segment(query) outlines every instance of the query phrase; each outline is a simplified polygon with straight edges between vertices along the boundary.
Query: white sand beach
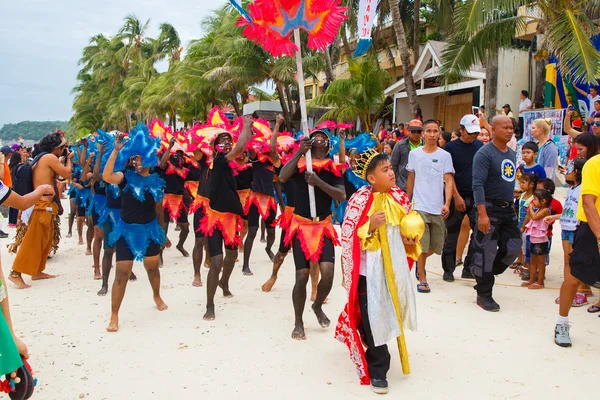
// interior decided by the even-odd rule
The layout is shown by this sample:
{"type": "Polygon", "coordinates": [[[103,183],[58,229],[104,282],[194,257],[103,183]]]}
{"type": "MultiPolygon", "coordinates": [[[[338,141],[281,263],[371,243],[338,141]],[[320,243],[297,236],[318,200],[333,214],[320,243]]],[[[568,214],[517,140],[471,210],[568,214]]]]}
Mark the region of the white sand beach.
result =
{"type": "MultiPolygon", "coordinates": [[[[60,275],[54,280],[33,282],[31,289],[19,291],[9,284],[12,314],[16,330],[29,347],[32,366],[40,380],[33,399],[246,399],[362,399],[376,396],[368,386],[361,386],[345,346],[334,339],[335,322],[345,303],[346,293],[341,284],[338,248],[335,284],[325,311],[333,322],[329,329],[320,329],[307,301],[305,316],[307,341],[294,341],[290,337],[293,327],[291,292],[294,280],[294,265],[290,254],[282,267],[279,280],[271,293],[263,293],[260,288],[271,272],[271,266],[260,242],[256,240],[251,262],[254,276],[244,277],[238,261],[229,286],[236,297],[225,299],[217,292],[217,320],[208,322],[202,320],[206,302],[205,288],[192,288],[192,261],[173,248],[165,252],[165,267],[161,269],[162,296],[170,308],[164,312],[156,311],[143,267],[139,262],[133,268],[139,280],[128,285],[120,316],[119,333],[106,333],[110,309],[110,297],[97,297],[100,281],[93,281],[92,256],[85,256],[85,246],[78,246],[76,237],[65,239],[67,220],[63,217],[61,249],[48,263],[47,272],[60,275]]],[[[518,287],[522,280],[510,270],[497,279],[494,297],[502,307],[500,313],[488,313],[476,306],[473,282],[459,279],[461,268],[457,269],[455,283],[442,282],[440,257],[432,257],[427,267],[432,293],[417,295],[419,331],[406,333],[412,373],[402,376],[397,349],[391,344],[392,366],[389,376],[391,399],[551,399],[594,396],[599,346],[593,344],[598,337],[600,320],[583,307],[571,311],[573,348],[563,349],[553,343],[553,331],[559,306],[554,304],[562,279],[563,261],[559,226],[556,226],[545,290],[534,291],[518,287]]],[[[2,245],[3,270],[8,275],[13,259],[2,245]]],[[[191,252],[194,238],[191,234],[185,246],[191,252]]],[[[591,305],[598,299],[599,291],[594,289],[591,305]]],[[[171,223],[170,239],[174,241],[176,234],[171,223]]],[[[209,270],[202,267],[203,283],[209,270]]]]}

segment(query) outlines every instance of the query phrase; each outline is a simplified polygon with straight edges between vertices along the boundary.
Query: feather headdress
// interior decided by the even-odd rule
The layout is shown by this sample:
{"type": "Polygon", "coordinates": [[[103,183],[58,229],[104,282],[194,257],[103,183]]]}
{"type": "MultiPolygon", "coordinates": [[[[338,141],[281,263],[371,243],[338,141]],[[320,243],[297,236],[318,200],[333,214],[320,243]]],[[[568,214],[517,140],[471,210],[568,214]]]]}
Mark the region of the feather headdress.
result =
{"type": "Polygon", "coordinates": [[[160,145],[160,138],[152,136],[147,126],[139,122],[135,129],[130,132],[129,137],[122,150],[120,151],[115,164],[115,171],[124,170],[127,163],[130,158],[136,156],[140,156],[142,160],[142,165],[144,168],[151,167],[158,165],[159,159],[158,161],[157,151],[160,145]]]}

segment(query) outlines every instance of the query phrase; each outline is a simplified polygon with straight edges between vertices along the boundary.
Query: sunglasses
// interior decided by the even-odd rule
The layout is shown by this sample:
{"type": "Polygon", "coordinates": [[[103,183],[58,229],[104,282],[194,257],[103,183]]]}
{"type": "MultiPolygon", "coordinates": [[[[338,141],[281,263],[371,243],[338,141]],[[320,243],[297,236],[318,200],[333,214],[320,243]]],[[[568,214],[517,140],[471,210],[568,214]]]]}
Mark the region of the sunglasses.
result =
{"type": "Polygon", "coordinates": [[[599,126],[600,128],[600,121],[594,121],[596,122],[592,122],[591,125],[594,126],[592,125],[599,126]]]}

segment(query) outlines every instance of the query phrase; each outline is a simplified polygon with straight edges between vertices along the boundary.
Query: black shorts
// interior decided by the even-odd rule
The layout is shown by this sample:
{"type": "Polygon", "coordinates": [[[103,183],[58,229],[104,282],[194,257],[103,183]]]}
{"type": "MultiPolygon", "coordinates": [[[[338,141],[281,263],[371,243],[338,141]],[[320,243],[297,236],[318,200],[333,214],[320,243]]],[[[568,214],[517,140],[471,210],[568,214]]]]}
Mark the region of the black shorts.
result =
{"type": "Polygon", "coordinates": [[[193,228],[195,236],[195,238],[204,238],[205,236],[203,232],[199,229],[200,225],[200,222],[205,215],[204,208],[205,207],[201,207],[195,211],[193,221],[193,228]]]}
{"type": "MultiPolygon", "coordinates": [[[[133,261],[135,258],[133,254],[130,250],[124,238],[120,238],[115,244],[116,250],[116,261],[133,261]]],[[[149,257],[158,256],[161,250],[161,246],[151,241],[146,250],[145,257],[149,257]]]]}
{"type": "Polygon", "coordinates": [[[549,242],[545,242],[543,243],[530,243],[530,253],[531,255],[542,256],[549,254],[549,242]]]}
{"type": "MultiPolygon", "coordinates": [[[[209,253],[211,257],[217,256],[223,254],[223,247],[224,241],[222,233],[216,226],[211,235],[207,237],[209,253]]],[[[232,250],[237,251],[237,246],[233,245],[225,245],[226,250],[232,250]]]]}
{"type": "Polygon", "coordinates": [[[281,231],[280,245],[279,246],[278,252],[283,254],[287,254],[291,249],[291,243],[290,245],[286,245],[285,242],[285,238],[287,234],[287,230],[283,229],[281,231]]]}
{"type": "Polygon", "coordinates": [[[586,284],[593,285],[600,280],[600,257],[598,249],[598,242],[593,232],[587,223],[582,222],[575,232],[573,246],[573,250],[570,254],[570,263],[571,275],[586,284]]]}
{"type": "MultiPolygon", "coordinates": [[[[252,204],[249,209],[248,214],[248,227],[260,227],[259,222],[261,218],[258,207],[254,204],[252,204]]],[[[270,209],[268,217],[265,222],[267,228],[273,228],[273,224],[276,218],[277,212],[276,210],[270,209]]]]}
{"type": "MultiPolygon", "coordinates": [[[[296,269],[297,270],[307,269],[310,268],[310,261],[306,259],[306,257],[302,249],[301,243],[297,237],[293,237],[292,242],[293,257],[296,269]]],[[[326,262],[335,263],[335,247],[331,239],[327,237],[325,237],[322,251],[318,261],[320,263],[326,262]]]]}
{"type": "Polygon", "coordinates": [[[99,215],[94,208],[92,211],[92,218],[93,226],[97,226],[100,228],[102,228],[102,226],[99,226],[99,215]]]}
{"type": "MultiPolygon", "coordinates": [[[[178,218],[176,222],[179,223],[189,223],[187,211],[187,208],[180,209],[180,213],[178,218]]],[[[171,221],[171,217],[169,212],[165,207],[164,212],[164,221],[167,222],[171,221]]]]}
{"type": "Polygon", "coordinates": [[[81,206],[77,206],[77,217],[85,217],[86,215],[86,208],[81,206]]]}
{"type": "Polygon", "coordinates": [[[104,223],[102,227],[103,231],[103,249],[112,249],[114,246],[109,245],[109,236],[113,229],[113,226],[110,220],[104,223]]]}
{"type": "Polygon", "coordinates": [[[72,191],[69,195],[69,199],[74,200],[72,199],[76,199],[76,197],[77,193],[74,191],[72,191]]]}

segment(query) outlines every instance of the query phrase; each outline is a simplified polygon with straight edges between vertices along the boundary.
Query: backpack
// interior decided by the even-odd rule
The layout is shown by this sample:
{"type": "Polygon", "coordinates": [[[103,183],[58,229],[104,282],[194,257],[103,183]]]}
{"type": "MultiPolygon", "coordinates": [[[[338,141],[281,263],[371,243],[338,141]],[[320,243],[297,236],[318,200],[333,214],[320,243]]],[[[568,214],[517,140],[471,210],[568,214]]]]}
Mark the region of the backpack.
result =
{"type": "Polygon", "coordinates": [[[33,183],[33,177],[32,168],[42,157],[49,153],[42,152],[35,157],[31,164],[27,164],[27,163],[17,166],[15,174],[13,181],[13,190],[18,194],[22,196],[27,194],[33,192],[34,188],[33,183]]]}

